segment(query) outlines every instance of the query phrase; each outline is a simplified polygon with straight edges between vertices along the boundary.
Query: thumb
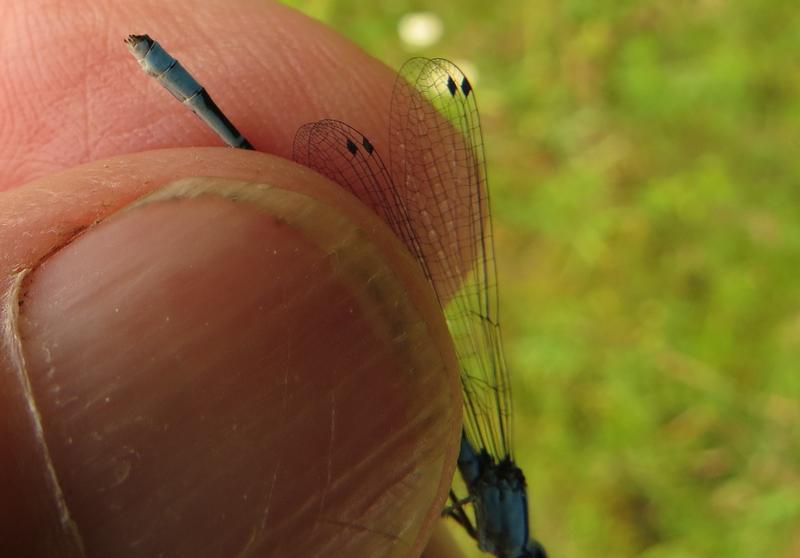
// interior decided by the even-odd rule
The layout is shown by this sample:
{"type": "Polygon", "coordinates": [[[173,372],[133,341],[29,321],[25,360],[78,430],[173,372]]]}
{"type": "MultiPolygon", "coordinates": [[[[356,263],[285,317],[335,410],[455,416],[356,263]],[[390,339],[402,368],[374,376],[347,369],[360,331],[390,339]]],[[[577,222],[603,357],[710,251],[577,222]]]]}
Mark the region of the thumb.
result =
{"type": "Polygon", "coordinates": [[[52,556],[260,556],[264,555],[389,556],[418,555],[438,518],[448,489],[457,450],[460,400],[456,366],[445,324],[423,278],[392,233],[365,208],[323,178],[284,160],[261,154],[209,148],[147,152],[83,165],[0,195],[0,444],[0,492],[15,506],[4,506],[0,535],[3,555],[52,556]]]}

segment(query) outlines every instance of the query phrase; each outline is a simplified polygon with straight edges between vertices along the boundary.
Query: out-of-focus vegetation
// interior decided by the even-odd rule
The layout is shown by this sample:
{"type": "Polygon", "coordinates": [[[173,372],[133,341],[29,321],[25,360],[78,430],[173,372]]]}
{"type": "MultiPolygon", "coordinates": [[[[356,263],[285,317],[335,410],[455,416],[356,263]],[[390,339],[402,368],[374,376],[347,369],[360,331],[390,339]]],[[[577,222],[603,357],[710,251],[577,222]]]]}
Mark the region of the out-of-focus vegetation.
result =
{"type": "Polygon", "coordinates": [[[800,8],[795,1],[768,0],[630,1],[538,0],[481,0],[367,3],[355,0],[296,1],[289,3],[328,23],[389,64],[399,66],[410,54],[437,55],[468,62],[477,71],[476,89],[484,126],[492,193],[506,344],[515,384],[517,454],[529,480],[534,529],[554,557],[800,557],[800,8]],[[422,8],[439,15],[445,32],[437,44],[418,51],[403,45],[396,29],[401,16],[422,8]]]}

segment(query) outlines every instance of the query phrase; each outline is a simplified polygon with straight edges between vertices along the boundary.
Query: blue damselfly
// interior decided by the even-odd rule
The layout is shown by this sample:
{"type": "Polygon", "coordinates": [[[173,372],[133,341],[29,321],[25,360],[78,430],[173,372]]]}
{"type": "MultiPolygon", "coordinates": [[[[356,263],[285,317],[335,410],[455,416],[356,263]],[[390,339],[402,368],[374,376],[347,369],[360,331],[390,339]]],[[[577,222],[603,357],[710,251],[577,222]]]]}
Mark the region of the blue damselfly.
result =
{"type": "MultiPolygon", "coordinates": [[[[501,558],[544,558],[544,548],[530,536],[526,481],[514,459],[511,430],[511,385],[502,347],[491,218],[482,136],[475,96],[470,83],[458,67],[444,59],[413,58],[401,68],[391,98],[388,165],[370,140],[354,129],[338,120],[323,120],[302,126],[295,135],[294,159],[342,185],[385,220],[419,263],[443,310],[455,346],[464,398],[464,421],[458,467],[469,495],[461,499],[451,490],[450,504],[442,513],[461,524],[483,550],[501,558]]],[[[229,146],[253,149],[194,79],[154,41],[145,35],[131,35],[126,41],[143,68],[206,122],[229,146]]]]}

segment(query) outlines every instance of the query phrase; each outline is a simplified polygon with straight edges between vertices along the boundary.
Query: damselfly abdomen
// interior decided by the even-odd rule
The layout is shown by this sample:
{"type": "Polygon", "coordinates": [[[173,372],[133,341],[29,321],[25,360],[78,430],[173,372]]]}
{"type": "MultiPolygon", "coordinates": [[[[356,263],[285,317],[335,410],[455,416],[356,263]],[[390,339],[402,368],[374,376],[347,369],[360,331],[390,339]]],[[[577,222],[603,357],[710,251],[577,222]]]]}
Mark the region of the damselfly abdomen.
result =
{"type": "Polygon", "coordinates": [[[158,81],[177,99],[188,107],[199,117],[228,145],[239,148],[252,149],[252,145],[244,138],[214,102],[203,87],[182,67],[180,63],[147,35],[129,35],[126,40],[129,49],[146,73],[158,81]]]}

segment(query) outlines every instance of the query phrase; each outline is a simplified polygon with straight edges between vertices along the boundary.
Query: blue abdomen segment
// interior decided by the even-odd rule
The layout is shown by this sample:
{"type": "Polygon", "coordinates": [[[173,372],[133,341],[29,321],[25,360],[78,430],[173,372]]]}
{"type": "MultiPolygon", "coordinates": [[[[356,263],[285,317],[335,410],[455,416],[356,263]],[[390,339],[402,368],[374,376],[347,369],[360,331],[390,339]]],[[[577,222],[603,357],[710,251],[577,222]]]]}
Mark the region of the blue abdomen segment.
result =
{"type": "Polygon", "coordinates": [[[475,534],[480,549],[501,558],[544,557],[544,552],[539,544],[534,541],[529,541],[528,521],[527,491],[524,476],[520,468],[508,457],[497,462],[486,450],[476,451],[463,434],[458,462],[459,471],[468,489],[475,516],[475,534]]]}
{"type": "Polygon", "coordinates": [[[177,99],[188,107],[222,138],[224,142],[233,147],[247,149],[252,149],[252,145],[248,142],[218,107],[207,92],[177,60],[147,35],[130,35],[126,40],[129,49],[145,72],[153,77],[177,99]]]}

